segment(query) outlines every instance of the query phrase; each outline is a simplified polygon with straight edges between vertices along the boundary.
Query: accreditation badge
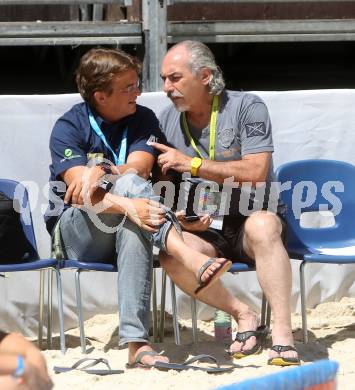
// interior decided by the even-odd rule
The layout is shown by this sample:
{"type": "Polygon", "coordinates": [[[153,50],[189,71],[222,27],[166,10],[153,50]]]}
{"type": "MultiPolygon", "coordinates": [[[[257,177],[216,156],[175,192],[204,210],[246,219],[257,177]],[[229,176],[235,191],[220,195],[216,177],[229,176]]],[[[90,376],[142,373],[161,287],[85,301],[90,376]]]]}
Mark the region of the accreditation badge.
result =
{"type": "Polygon", "coordinates": [[[195,215],[202,216],[208,214],[213,218],[213,222],[211,223],[210,227],[216,229],[221,230],[223,226],[223,215],[219,215],[220,208],[221,202],[221,192],[217,183],[200,179],[191,178],[187,180],[191,183],[189,191],[188,200],[186,211],[186,215],[195,215]]]}

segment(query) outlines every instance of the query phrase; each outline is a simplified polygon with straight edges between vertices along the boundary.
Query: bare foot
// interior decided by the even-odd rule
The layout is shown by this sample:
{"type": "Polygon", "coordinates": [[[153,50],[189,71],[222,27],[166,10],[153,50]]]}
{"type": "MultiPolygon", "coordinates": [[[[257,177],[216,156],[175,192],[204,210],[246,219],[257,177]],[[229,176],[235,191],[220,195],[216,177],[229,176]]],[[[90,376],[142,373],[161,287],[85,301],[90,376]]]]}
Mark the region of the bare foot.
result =
{"type": "MultiPolygon", "coordinates": [[[[258,318],[257,314],[250,310],[244,312],[240,312],[234,317],[238,325],[238,333],[249,331],[255,331],[258,326],[258,318]]],[[[244,344],[237,341],[234,341],[231,345],[229,350],[231,354],[232,353],[251,350],[256,344],[256,337],[252,336],[245,341],[244,344]]]]}
{"type": "MultiPolygon", "coordinates": [[[[150,345],[145,343],[131,342],[128,345],[129,352],[129,356],[128,360],[129,364],[134,364],[136,361],[137,356],[142,352],[147,351],[152,352],[154,351],[150,345]]],[[[144,365],[149,365],[153,366],[156,361],[167,362],[169,362],[169,360],[166,356],[158,355],[153,356],[151,355],[146,355],[142,357],[142,359],[138,362],[144,365]]]]}

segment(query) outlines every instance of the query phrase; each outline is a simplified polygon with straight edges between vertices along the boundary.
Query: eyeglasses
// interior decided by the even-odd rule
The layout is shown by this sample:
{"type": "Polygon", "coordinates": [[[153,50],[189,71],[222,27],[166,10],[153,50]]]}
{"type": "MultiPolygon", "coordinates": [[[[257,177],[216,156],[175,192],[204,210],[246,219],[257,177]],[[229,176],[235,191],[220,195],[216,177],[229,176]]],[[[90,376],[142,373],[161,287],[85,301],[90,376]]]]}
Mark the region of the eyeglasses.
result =
{"type": "Polygon", "coordinates": [[[128,86],[127,88],[120,90],[120,92],[129,94],[130,93],[136,92],[136,91],[140,89],[140,81],[139,79],[133,84],[128,86]]]}

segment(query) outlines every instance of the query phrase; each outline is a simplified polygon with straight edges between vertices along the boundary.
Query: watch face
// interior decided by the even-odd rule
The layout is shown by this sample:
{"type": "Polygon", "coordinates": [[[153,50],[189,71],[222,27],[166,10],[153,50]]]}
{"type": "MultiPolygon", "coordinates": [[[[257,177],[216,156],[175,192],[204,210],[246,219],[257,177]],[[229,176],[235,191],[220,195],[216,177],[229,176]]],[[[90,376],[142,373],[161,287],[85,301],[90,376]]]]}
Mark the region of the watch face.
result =
{"type": "Polygon", "coordinates": [[[110,181],[106,180],[102,180],[99,186],[99,187],[103,189],[107,192],[111,189],[113,185],[110,181]]]}

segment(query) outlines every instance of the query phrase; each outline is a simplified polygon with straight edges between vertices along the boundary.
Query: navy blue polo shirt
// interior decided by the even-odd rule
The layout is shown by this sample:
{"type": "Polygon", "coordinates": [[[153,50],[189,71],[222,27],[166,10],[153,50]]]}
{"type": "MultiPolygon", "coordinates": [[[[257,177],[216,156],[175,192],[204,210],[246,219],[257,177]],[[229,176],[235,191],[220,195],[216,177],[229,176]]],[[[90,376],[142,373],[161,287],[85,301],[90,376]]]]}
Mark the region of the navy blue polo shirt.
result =
{"type": "MultiPolygon", "coordinates": [[[[51,232],[58,218],[68,205],[63,205],[66,186],[60,175],[68,169],[77,166],[86,166],[90,158],[99,156],[114,162],[114,158],[111,152],[92,128],[89,121],[88,103],[80,103],[75,105],[55,122],[50,139],[50,149],[52,161],[50,167],[50,195],[49,206],[45,215],[47,230],[51,232]]],[[[133,151],[145,151],[156,157],[158,152],[146,143],[152,134],[158,140],[162,138],[159,128],[159,123],[153,111],[146,107],[137,105],[136,112],[114,123],[108,123],[91,108],[96,121],[105,136],[108,143],[118,157],[120,150],[121,142],[124,131],[127,127],[127,146],[126,159],[133,151]]]]}

